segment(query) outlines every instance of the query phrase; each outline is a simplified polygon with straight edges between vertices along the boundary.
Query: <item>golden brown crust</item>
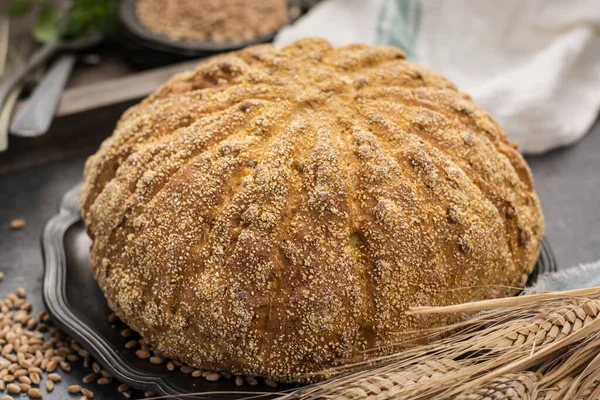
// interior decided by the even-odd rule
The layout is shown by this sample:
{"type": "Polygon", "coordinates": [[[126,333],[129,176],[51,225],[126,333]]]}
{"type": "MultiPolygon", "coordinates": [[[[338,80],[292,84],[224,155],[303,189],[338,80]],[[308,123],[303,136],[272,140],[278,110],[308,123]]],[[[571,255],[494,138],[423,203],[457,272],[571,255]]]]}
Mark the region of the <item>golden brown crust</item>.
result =
{"type": "Polygon", "coordinates": [[[82,200],[84,221],[93,240],[90,265],[113,311],[165,355],[175,357],[197,367],[295,381],[303,373],[316,371],[357,355],[361,350],[397,343],[407,331],[424,329],[444,321],[435,318],[415,319],[402,314],[411,305],[441,305],[511,294],[505,286],[522,286],[536,259],[545,226],[528,166],[495,122],[445,79],[423,67],[409,63],[398,49],[360,45],[334,49],[322,39],[306,39],[279,50],[265,44],[209,59],[192,72],[177,75],[147,99],[125,112],[113,134],[86,163],[82,200]]]}

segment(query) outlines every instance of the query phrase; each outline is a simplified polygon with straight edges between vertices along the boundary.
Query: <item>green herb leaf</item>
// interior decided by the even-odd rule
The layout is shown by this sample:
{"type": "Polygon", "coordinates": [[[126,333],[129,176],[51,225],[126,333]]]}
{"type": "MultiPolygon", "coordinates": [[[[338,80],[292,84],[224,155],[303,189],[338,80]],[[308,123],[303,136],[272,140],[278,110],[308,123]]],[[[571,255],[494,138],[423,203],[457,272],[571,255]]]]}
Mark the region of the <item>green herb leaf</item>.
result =
{"type": "Polygon", "coordinates": [[[61,15],[56,9],[48,8],[41,11],[33,27],[33,35],[36,40],[43,43],[54,42],[59,40],[61,35],[60,24],[61,15]]]}
{"type": "Polygon", "coordinates": [[[69,38],[81,37],[91,33],[99,33],[109,35],[114,31],[116,24],[116,17],[118,5],[118,0],[73,0],[67,25],[66,32],[66,37],[69,38]]]}
{"type": "Polygon", "coordinates": [[[4,11],[6,15],[13,17],[17,17],[22,16],[28,13],[32,9],[32,5],[31,1],[27,0],[15,0],[6,7],[4,11]]]}

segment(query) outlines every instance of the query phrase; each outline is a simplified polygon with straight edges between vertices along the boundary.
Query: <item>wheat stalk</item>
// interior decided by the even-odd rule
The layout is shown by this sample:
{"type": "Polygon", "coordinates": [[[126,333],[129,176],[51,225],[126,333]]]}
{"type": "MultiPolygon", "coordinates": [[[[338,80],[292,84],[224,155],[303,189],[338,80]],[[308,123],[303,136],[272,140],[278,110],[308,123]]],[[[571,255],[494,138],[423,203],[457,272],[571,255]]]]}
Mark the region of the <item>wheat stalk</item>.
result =
{"type": "Polygon", "coordinates": [[[495,378],[456,397],[456,400],[476,400],[489,399],[532,400],[536,399],[537,393],[537,389],[540,379],[540,375],[532,372],[524,371],[525,372],[507,374],[495,378]]]}
{"type": "Polygon", "coordinates": [[[327,390],[327,383],[321,387],[324,389],[319,392],[319,399],[334,399],[345,400],[362,399],[369,400],[393,398],[397,395],[405,388],[415,385],[419,385],[444,375],[450,376],[456,373],[462,366],[466,365],[450,359],[446,359],[434,360],[432,359],[398,370],[391,369],[387,371],[381,370],[376,374],[367,374],[363,377],[356,378],[354,377],[344,385],[337,382],[331,386],[331,390],[327,390]]]}
{"type": "MultiPolygon", "coordinates": [[[[596,338],[595,340],[589,342],[584,345],[575,346],[556,359],[541,366],[539,370],[543,375],[543,379],[540,385],[540,391],[539,400],[546,400],[568,398],[584,400],[599,398],[600,390],[598,386],[600,378],[600,339],[596,338]]],[[[592,336],[598,336],[597,333],[592,336]]]]}
{"type": "MultiPolygon", "coordinates": [[[[491,309],[489,301],[452,306],[452,312],[472,313],[487,309],[465,321],[435,331],[436,336],[447,332],[448,336],[427,345],[416,345],[388,356],[371,357],[367,360],[323,371],[323,375],[334,375],[358,368],[362,370],[300,389],[283,398],[321,399],[326,398],[359,399],[399,399],[460,398],[469,399],[495,387],[498,395],[504,390],[511,395],[499,398],[544,398],[550,396],[566,394],[572,397],[548,397],[546,398],[599,398],[600,358],[595,358],[600,350],[600,311],[599,288],[574,291],[573,297],[551,293],[490,301],[503,306],[499,309],[491,309]],[[449,368],[439,373],[423,370],[418,367],[442,359],[449,368]],[[527,370],[542,370],[544,375],[531,375],[527,370]],[[575,373],[581,373],[577,378],[565,379],[575,373]]],[[[430,307],[410,311],[414,314],[431,312],[430,307]]]]}

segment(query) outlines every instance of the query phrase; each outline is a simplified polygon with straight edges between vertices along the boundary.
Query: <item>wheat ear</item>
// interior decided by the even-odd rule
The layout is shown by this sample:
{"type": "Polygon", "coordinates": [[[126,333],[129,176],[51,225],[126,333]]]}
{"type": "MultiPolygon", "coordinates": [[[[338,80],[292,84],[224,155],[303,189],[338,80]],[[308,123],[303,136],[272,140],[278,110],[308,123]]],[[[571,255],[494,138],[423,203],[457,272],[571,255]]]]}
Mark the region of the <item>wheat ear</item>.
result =
{"type": "Polygon", "coordinates": [[[537,396],[537,389],[540,379],[540,375],[532,372],[525,371],[518,373],[511,373],[497,377],[456,397],[455,400],[474,400],[495,399],[518,400],[535,400],[537,396]]]}

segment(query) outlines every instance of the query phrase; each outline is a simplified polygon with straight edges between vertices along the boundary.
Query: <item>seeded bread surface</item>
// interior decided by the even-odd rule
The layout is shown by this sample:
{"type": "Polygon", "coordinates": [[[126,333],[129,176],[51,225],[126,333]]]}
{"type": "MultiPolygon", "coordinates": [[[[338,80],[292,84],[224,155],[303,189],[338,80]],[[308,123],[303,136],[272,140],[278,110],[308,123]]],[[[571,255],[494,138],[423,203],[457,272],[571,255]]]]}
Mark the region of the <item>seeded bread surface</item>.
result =
{"type": "Polygon", "coordinates": [[[537,258],[545,225],[528,166],[498,125],[450,82],[424,67],[409,62],[399,49],[354,44],[336,49],[322,39],[305,39],[279,50],[267,44],[204,60],[194,71],[178,74],[142,102],[124,113],[113,134],[87,162],[81,199],[83,219],[93,242],[89,264],[113,311],[165,355],[177,358],[195,367],[295,382],[307,379],[303,375],[360,357],[362,351],[379,347],[388,352],[417,332],[448,321],[439,316],[413,317],[403,314],[408,306],[448,304],[510,295],[524,283],[537,258]]]}

